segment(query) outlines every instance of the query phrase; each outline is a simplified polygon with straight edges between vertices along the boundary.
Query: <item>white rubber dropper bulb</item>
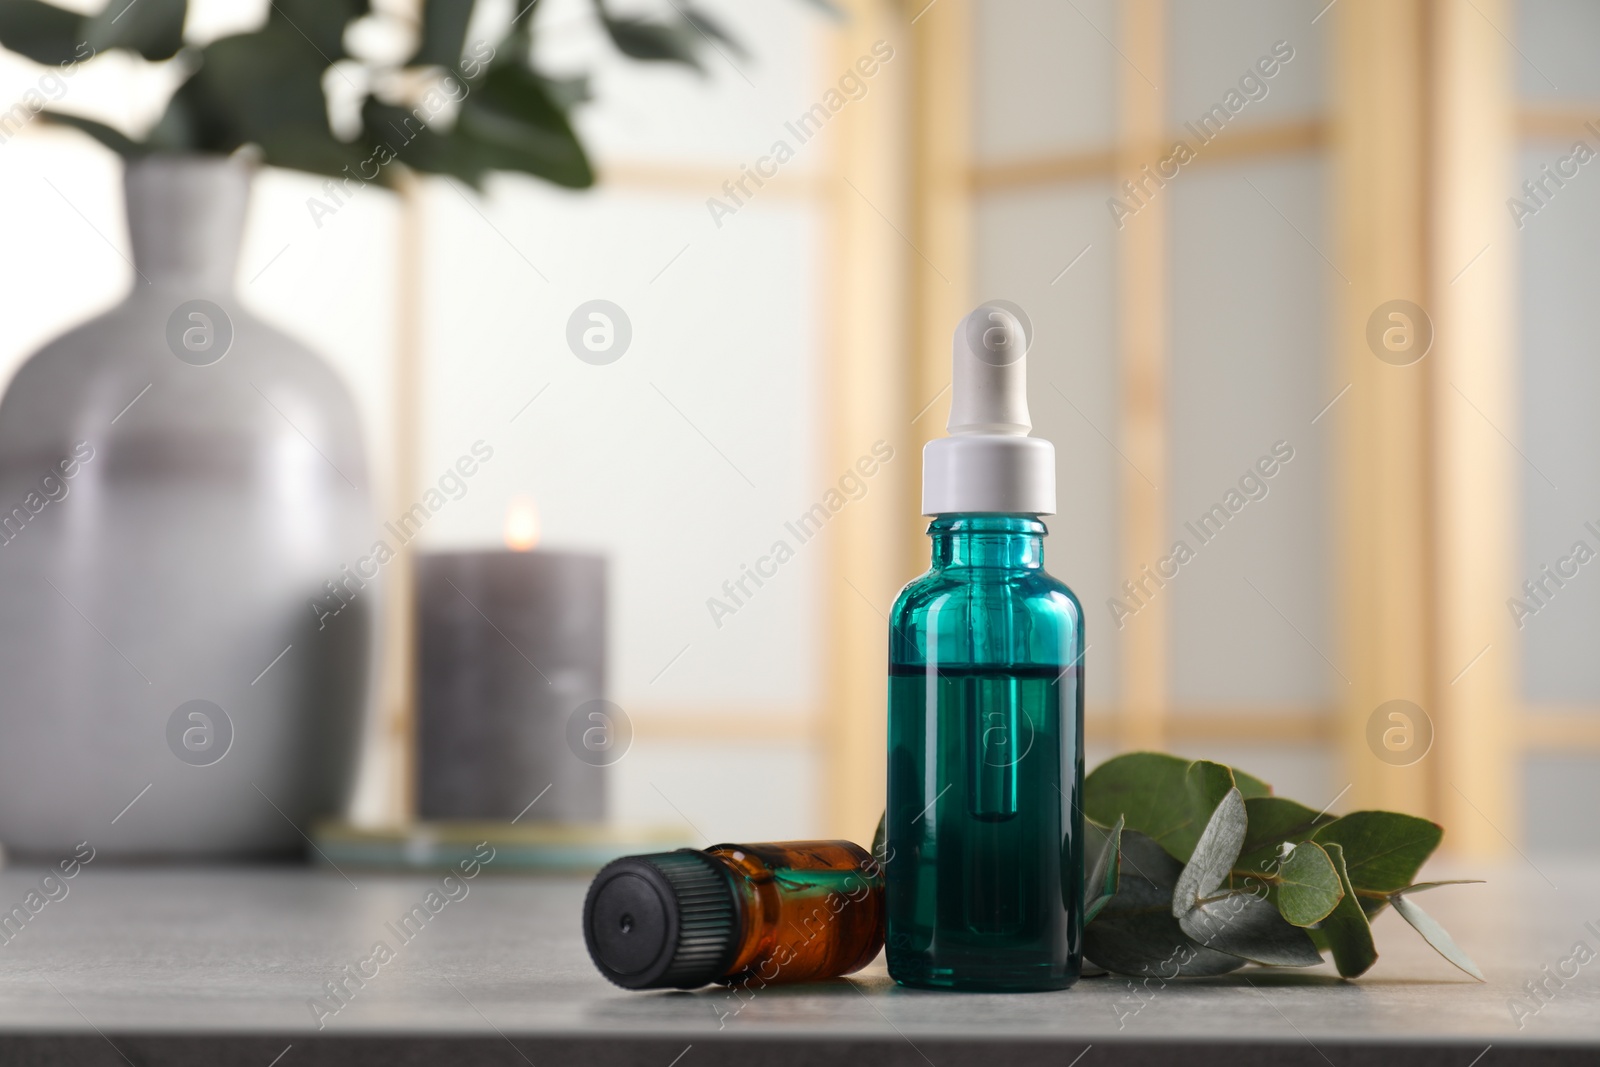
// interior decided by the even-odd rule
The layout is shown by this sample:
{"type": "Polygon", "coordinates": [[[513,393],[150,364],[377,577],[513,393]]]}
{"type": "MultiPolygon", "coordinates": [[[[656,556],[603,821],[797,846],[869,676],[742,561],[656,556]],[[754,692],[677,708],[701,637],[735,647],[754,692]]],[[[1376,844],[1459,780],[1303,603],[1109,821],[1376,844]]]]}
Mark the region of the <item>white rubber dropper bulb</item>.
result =
{"type": "Polygon", "coordinates": [[[947,427],[951,434],[987,433],[1026,436],[1032,428],[1027,404],[1026,359],[1027,340],[1024,326],[1013,312],[999,305],[983,304],[963,319],[953,338],[952,401],[947,427]]]}

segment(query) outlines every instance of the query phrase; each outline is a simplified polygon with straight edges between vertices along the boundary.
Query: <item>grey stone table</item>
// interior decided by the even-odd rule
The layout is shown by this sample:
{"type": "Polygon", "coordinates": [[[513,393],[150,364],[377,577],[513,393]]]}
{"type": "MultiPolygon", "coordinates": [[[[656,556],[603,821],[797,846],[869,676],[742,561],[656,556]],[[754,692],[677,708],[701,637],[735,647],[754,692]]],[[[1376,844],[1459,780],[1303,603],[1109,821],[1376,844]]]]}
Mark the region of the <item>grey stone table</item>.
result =
{"type": "Polygon", "coordinates": [[[1329,965],[1297,973],[1251,968],[1223,978],[1178,982],[1137,995],[1124,979],[1090,979],[1063,993],[967,996],[904,990],[889,982],[881,961],[849,980],[765,990],[746,1000],[725,991],[627,993],[604,983],[586,958],[577,926],[585,881],[484,874],[431,901],[436,911],[404,932],[397,924],[440,887],[438,878],[300,869],[120,869],[100,861],[34,899],[43,871],[17,867],[0,874],[0,911],[33,903],[36,913],[0,928],[0,1064],[243,1064],[252,1067],[306,1067],[313,1064],[638,1064],[644,1067],[703,1067],[718,1063],[1048,1064],[1105,1067],[1116,1064],[1386,1065],[1600,1064],[1600,961],[1575,963],[1600,949],[1600,868],[1521,864],[1488,872],[1489,885],[1438,889],[1425,903],[1477,960],[1490,981],[1481,985],[1449,967],[1391,912],[1377,920],[1380,963],[1359,983],[1338,981],[1329,965]],[[327,997],[327,984],[344,979],[344,1002],[327,997]],[[357,984],[344,969],[358,967],[373,976],[357,984]],[[1532,998],[1529,983],[1544,983],[1545,995],[1532,998]]]}

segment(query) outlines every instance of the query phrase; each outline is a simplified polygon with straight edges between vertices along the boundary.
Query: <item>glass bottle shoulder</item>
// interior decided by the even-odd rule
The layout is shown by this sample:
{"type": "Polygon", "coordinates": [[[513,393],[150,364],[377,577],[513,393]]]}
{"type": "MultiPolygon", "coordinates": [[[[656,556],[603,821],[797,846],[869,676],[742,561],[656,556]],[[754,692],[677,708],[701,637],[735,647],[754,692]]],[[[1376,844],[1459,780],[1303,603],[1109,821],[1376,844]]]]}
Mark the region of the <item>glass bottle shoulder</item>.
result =
{"type": "Polygon", "coordinates": [[[1077,596],[1066,584],[1041,568],[1019,569],[1003,569],[976,567],[943,567],[930,569],[907,584],[901,591],[894,604],[893,613],[896,617],[924,614],[935,606],[956,603],[969,604],[998,596],[1030,602],[1041,601],[1050,609],[1064,611],[1076,617],[1081,613],[1077,596]]]}
{"type": "Polygon", "coordinates": [[[923,666],[931,657],[942,665],[973,664],[1036,664],[1064,666],[1076,661],[1083,647],[1083,615],[1079,599],[1066,584],[1040,568],[935,567],[912,581],[900,593],[891,612],[890,665],[923,666]]]}

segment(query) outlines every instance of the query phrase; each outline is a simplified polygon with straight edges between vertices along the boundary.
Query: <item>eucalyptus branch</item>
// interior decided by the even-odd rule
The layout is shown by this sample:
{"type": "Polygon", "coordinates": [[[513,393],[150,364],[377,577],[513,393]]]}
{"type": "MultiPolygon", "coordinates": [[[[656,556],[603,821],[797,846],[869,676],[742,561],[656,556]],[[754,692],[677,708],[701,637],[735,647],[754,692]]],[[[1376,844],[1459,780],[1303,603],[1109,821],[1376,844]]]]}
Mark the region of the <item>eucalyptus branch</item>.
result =
{"type": "Polygon", "coordinates": [[[1103,970],[1136,976],[1175,960],[1181,976],[1219,975],[1249,963],[1308,967],[1330,952],[1341,976],[1353,979],[1378,959],[1368,916],[1391,904],[1433,947],[1460,969],[1482,978],[1470,958],[1410,899],[1413,894],[1455,882],[1414,882],[1417,872],[1442,840],[1442,828],[1427,820],[1394,812],[1364,811],[1336,817],[1275,795],[1266,783],[1225,765],[1155,753],[1133,753],[1102,763],[1083,783],[1082,809],[1094,829],[1087,838],[1108,857],[1091,855],[1085,864],[1109,875],[1107,885],[1093,884],[1098,906],[1085,930],[1085,958],[1103,970]]]}

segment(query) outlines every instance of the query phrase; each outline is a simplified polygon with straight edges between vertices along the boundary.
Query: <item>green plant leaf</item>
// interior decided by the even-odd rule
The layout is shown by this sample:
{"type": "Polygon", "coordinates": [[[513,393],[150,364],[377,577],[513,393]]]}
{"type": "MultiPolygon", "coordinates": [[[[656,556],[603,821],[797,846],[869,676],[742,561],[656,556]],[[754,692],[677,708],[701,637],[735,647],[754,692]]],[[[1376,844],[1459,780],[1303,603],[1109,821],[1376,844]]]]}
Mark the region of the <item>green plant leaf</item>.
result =
{"type": "Polygon", "coordinates": [[[1193,849],[1191,857],[1178,878],[1172,897],[1173,915],[1180,920],[1220,887],[1227,879],[1239,854],[1247,830],[1245,802],[1237,788],[1230,788],[1217,805],[1193,849]]]}
{"type": "Polygon", "coordinates": [[[323,68],[347,56],[343,42],[345,32],[350,23],[370,13],[370,0],[270,0],[267,29],[276,26],[285,27],[301,40],[301,46],[321,58],[323,68]]]}
{"type": "Polygon", "coordinates": [[[103,145],[125,158],[132,158],[144,154],[143,148],[123,133],[107,125],[85,117],[67,113],[46,110],[40,113],[40,118],[47,122],[73,128],[88,134],[103,145]]]}
{"type": "Polygon", "coordinates": [[[320,174],[339,175],[345,168],[357,166],[369,153],[364,144],[338,141],[329,127],[321,80],[327,64],[298,31],[281,18],[269,20],[259,31],[216,39],[200,51],[200,67],[178,90],[168,107],[174,131],[188,130],[198,151],[228,153],[247,143],[260,146],[266,163],[320,174]]]}
{"type": "Polygon", "coordinates": [[[199,149],[228,153],[243,144],[260,141],[283,125],[326,124],[326,104],[320,81],[325,65],[296,30],[282,22],[269,20],[259,31],[216,39],[201,50],[199,67],[177,91],[172,104],[185,111],[199,149]]]}
{"type": "MultiPolygon", "coordinates": [[[[252,141],[261,147],[265,164],[336,177],[356,173],[360,167],[371,167],[357,145],[341,142],[327,128],[311,124],[302,125],[282,124],[252,141]]],[[[375,180],[383,184],[388,178],[381,172],[375,180]]]]}
{"type": "Polygon", "coordinates": [[[1265,782],[1236,768],[1231,768],[1236,785],[1246,800],[1265,798],[1273,795],[1273,787],[1265,782]]]}
{"type": "Polygon", "coordinates": [[[669,23],[626,16],[614,16],[601,0],[595,0],[597,12],[607,33],[615,47],[624,54],[636,60],[674,62],[703,71],[699,55],[704,40],[689,21],[680,17],[677,22],[669,23]]]}
{"type": "Polygon", "coordinates": [[[675,5],[684,20],[709,43],[720,42],[731,52],[741,58],[748,58],[748,52],[741,43],[724,28],[719,21],[704,11],[693,6],[686,0],[675,5]]]}
{"type": "Polygon", "coordinates": [[[171,98],[165,111],[146,136],[143,148],[150,152],[191,152],[200,148],[198,123],[189,100],[190,94],[180,90],[171,98]]]}
{"type": "MultiPolygon", "coordinates": [[[[1108,830],[1089,820],[1084,820],[1086,854],[1090,857],[1086,866],[1084,900],[1084,923],[1089,924],[1116,895],[1120,876],[1121,842],[1124,826],[1121,818],[1108,830]]],[[[1063,883],[1069,884],[1070,872],[1064,872],[1063,883]]]]}
{"type": "Polygon", "coordinates": [[[1231,892],[1222,896],[1208,898],[1184,913],[1178,920],[1183,932],[1199,944],[1261,964],[1280,966],[1312,966],[1321,962],[1321,956],[1305,931],[1288,923],[1270,901],[1249,892],[1231,892]]]}
{"type": "Polygon", "coordinates": [[[1318,829],[1311,837],[1320,843],[1336,843],[1342,846],[1351,883],[1358,889],[1392,892],[1409,885],[1422,864],[1440,843],[1442,827],[1425,819],[1393,812],[1377,811],[1359,811],[1344,816],[1318,829]]]}
{"type": "Polygon", "coordinates": [[[1307,839],[1319,828],[1334,821],[1334,816],[1318,813],[1294,800],[1272,796],[1246,798],[1248,830],[1236,868],[1253,872],[1270,873],[1278,867],[1280,846],[1284,843],[1298,843],[1307,839]]]}
{"type": "Polygon", "coordinates": [[[183,46],[183,32],[187,11],[187,0],[110,0],[100,12],[85,21],[83,32],[89,44],[98,51],[117,48],[132,50],[148,60],[157,61],[172,58],[183,46]]]}
{"type": "Polygon", "coordinates": [[[77,60],[79,46],[85,42],[80,14],[37,0],[0,0],[0,45],[37,63],[53,65],[77,60]]]}
{"type": "Polygon", "coordinates": [[[1344,896],[1341,879],[1326,851],[1315,842],[1305,842],[1296,846],[1278,871],[1279,882],[1276,889],[1276,902],[1280,912],[1287,921],[1298,927],[1308,927],[1320,921],[1331,913],[1344,896]]]}
{"type": "Polygon", "coordinates": [[[1466,953],[1460,949],[1442,926],[1405,895],[1397,894],[1391,899],[1396,911],[1441,955],[1461,970],[1480,981],[1486,981],[1481,971],[1466,953]]]}
{"type": "Polygon", "coordinates": [[[582,188],[592,185],[595,177],[587,157],[566,116],[551,99],[541,78],[517,65],[510,63],[494,66],[463,103],[451,138],[465,150],[476,152],[487,168],[527,172],[563,186],[582,188]]]}
{"type": "MultiPolygon", "coordinates": [[[[370,97],[362,104],[363,134],[372,147],[371,159],[380,165],[376,180],[392,186],[396,169],[381,162],[396,159],[416,171],[458,177],[478,189],[491,169],[486,151],[480,146],[451,132],[442,133],[424,124],[413,110],[384,103],[370,97]]],[[[369,163],[365,169],[371,174],[373,167],[369,163]]]]}
{"type": "Polygon", "coordinates": [[[423,0],[420,37],[417,49],[408,61],[407,65],[455,68],[461,61],[465,47],[466,33],[477,0],[423,0]]]}
{"type": "Polygon", "coordinates": [[[1337,905],[1321,922],[1318,932],[1331,952],[1340,975],[1347,978],[1357,977],[1366,972],[1378,958],[1367,913],[1360,904],[1350,877],[1343,848],[1337,843],[1329,842],[1320,846],[1332,863],[1339,880],[1343,894],[1337,905]]]}
{"type": "Polygon", "coordinates": [[[564,113],[569,112],[571,108],[579,104],[590,102],[594,97],[588,75],[580,74],[564,77],[552,77],[540,74],[540,79],[550,100],[564,113]]]}
{"type": "Polygon", "coordinates": [[[871,844],[871,854],[881,862],[885,856],[884,850],[886,843],[886,812],[881,815],[876,827],[871,844]]]}
{"type": "Polygon", "coordinates": [[[1229,789],[1213,812],[1173,890],[1170,907],[1184,934],[1203,946],[1263,964],[1301,966],[1320,962],[1320,956],[1304,932],[1286,922],[1273,905],[1253,892],[1234,892],[1212,896],[1228,879],[1246,834],[1246,807],[1238,788],[1229,789]]]}
{"type": "Polygon", "coordinates": [[[1171,909],[1172,893],[1183,866],[1153,839],[1136,831],[1124,829],[1121,836],[1120,875],[1116,895],[1085,928],[1084,955],[1099,967],[1115,973],[1131,975],[1206,976],[1224,974],[1244,966],[1245,960],[1197,945],[1182,930],[1171,909]]]}
{"type": "Polygon", "coordinates": [[[1084,815],[1104,825],[1111,825],[1120,817],[1126,818],[1126,827],[1154,838],[1177,860],[1187,862],[1203,830],[1220,800],[1235,786],[1230,768],[1210,761],[1186,761],[1178,757],[1158,753],[1142,752],[1118,756],[1101,764],[1084,780],[1084,815]]]}

